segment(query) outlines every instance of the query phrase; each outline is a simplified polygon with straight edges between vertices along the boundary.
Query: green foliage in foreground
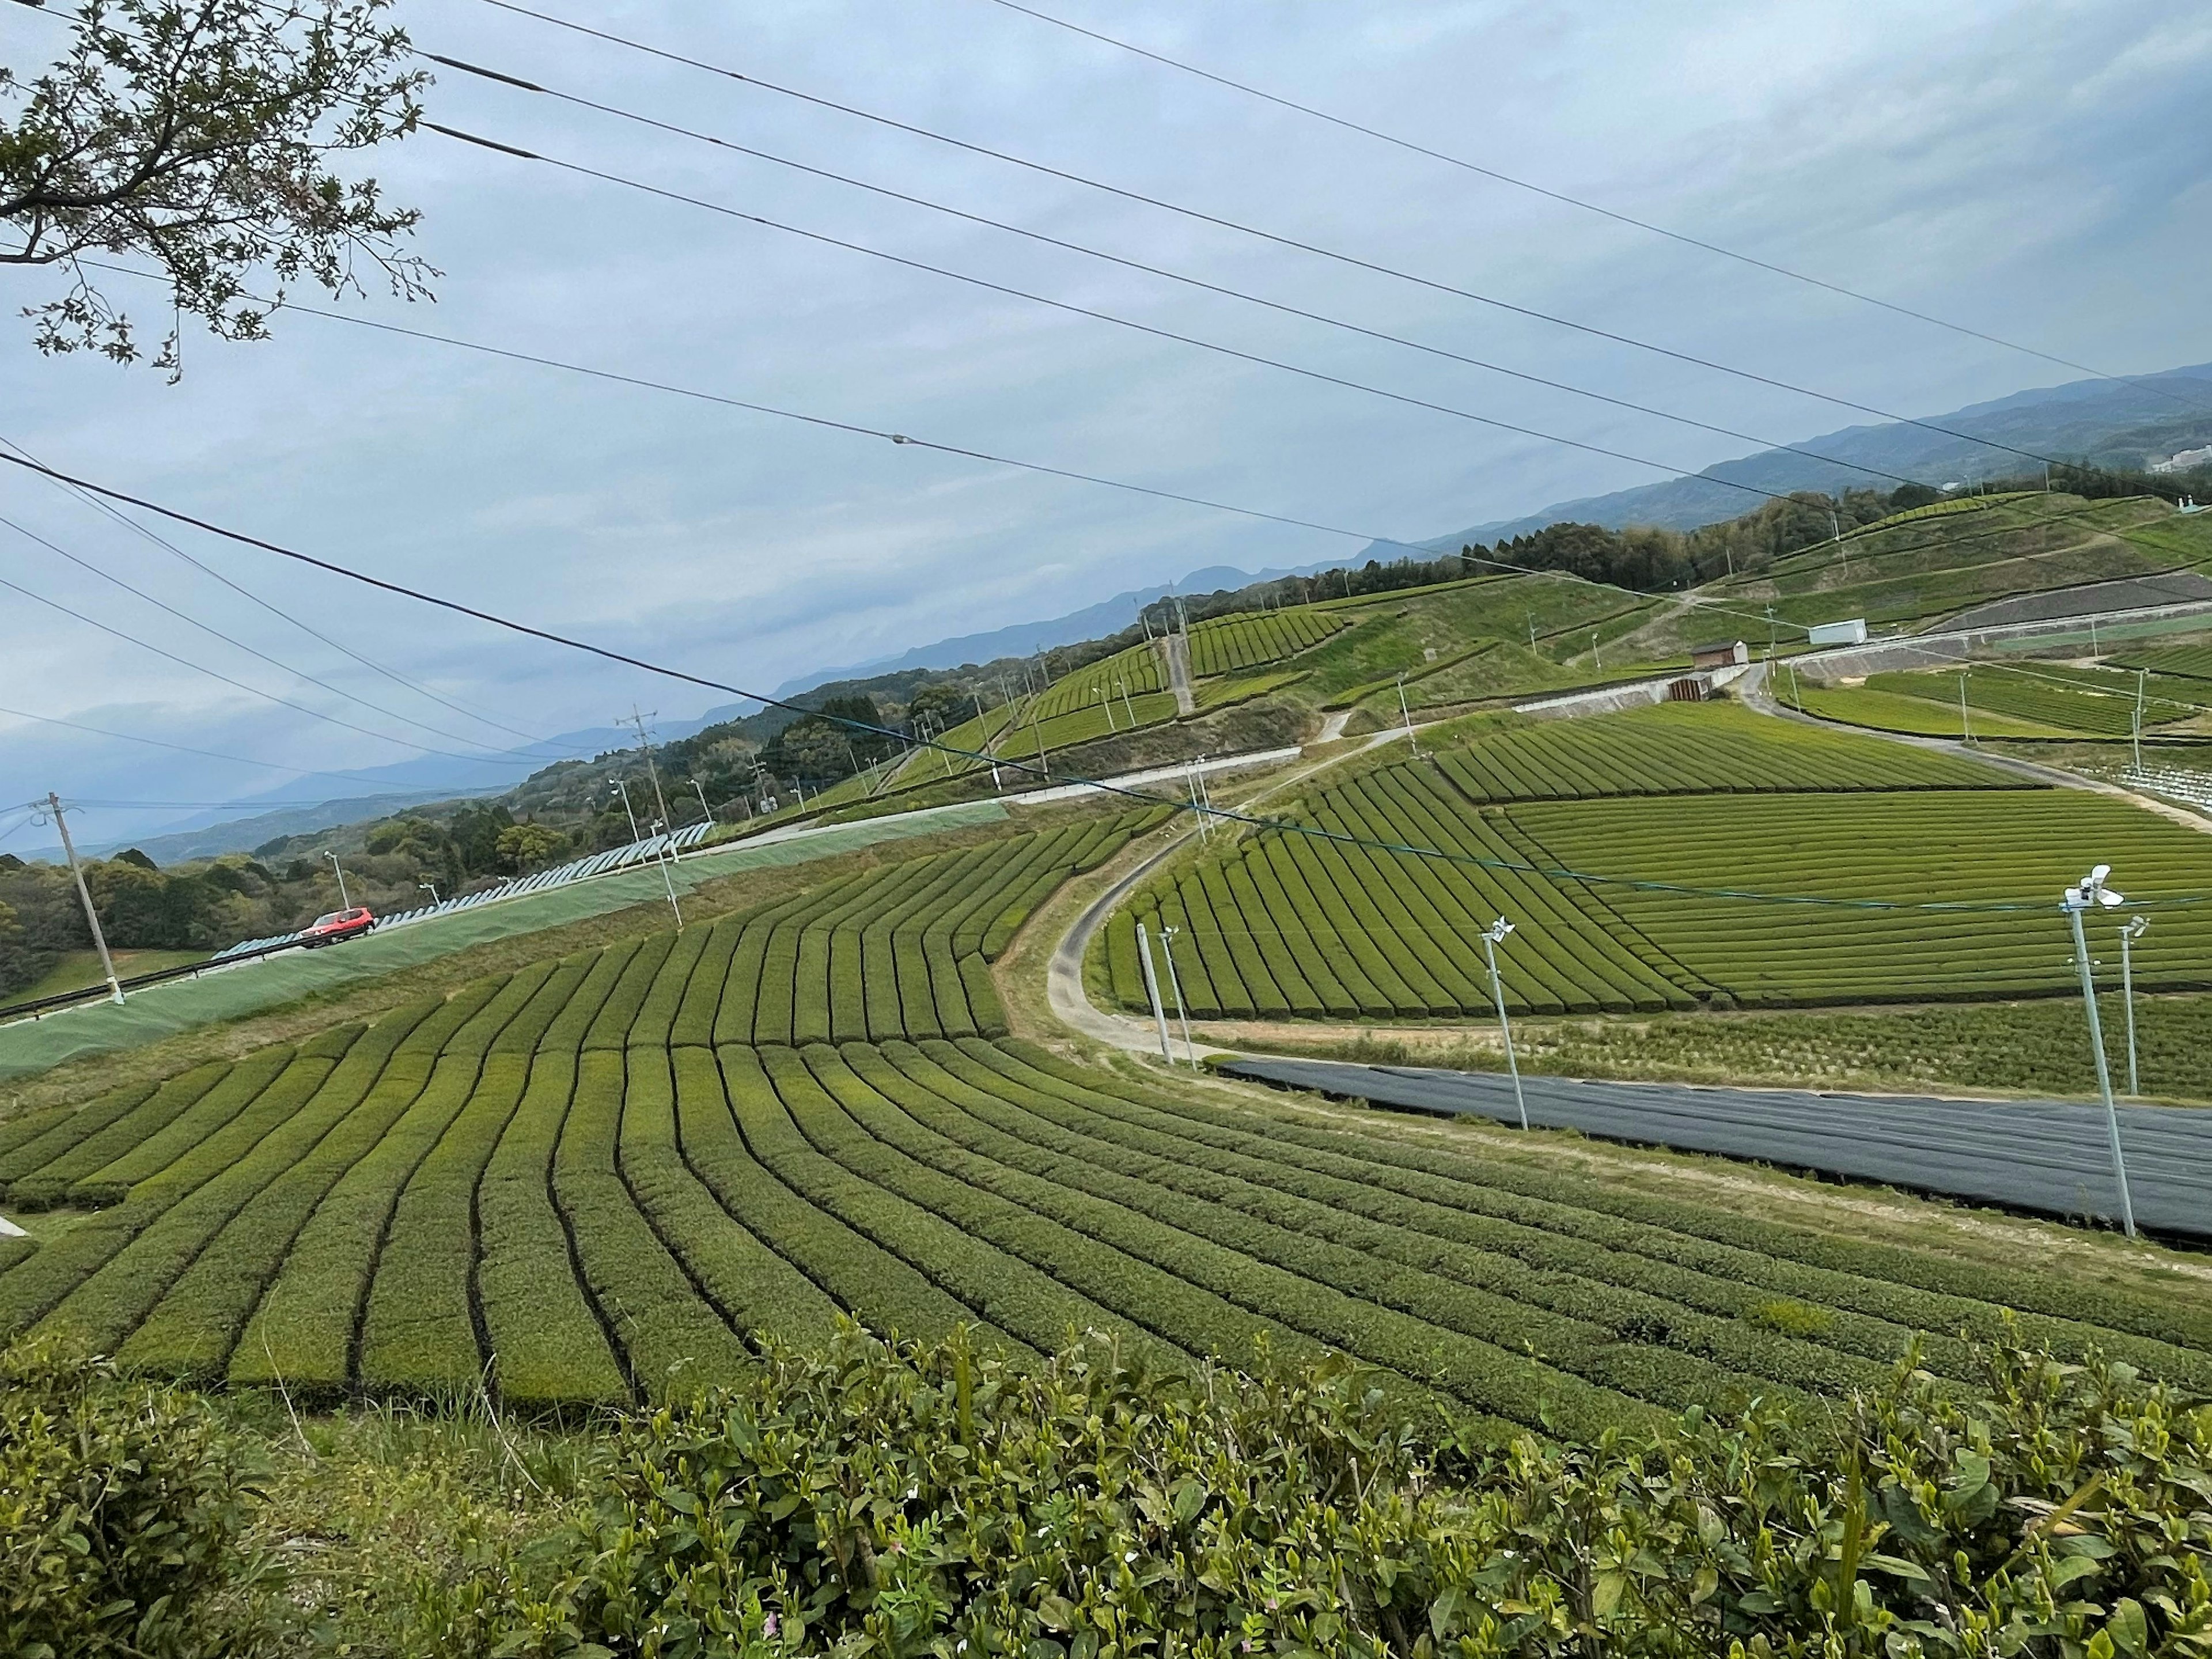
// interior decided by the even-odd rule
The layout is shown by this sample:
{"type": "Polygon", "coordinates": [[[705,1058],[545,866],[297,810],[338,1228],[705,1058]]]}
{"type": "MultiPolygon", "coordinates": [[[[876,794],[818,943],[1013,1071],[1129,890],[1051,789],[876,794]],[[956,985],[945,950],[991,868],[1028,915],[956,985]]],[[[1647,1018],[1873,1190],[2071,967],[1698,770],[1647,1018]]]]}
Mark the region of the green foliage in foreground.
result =
{"type": "Polygon", "coordinates": [[[1424,1437],[1382,1408],[1370,1376],[1340,1362],[1158,1374],[1097,1337],[1027,1364],[981,1355],[963,1331],[933,1346],[888,1346],[848,1328],[823,1352],[769,1349],[738,1384],[553,1441],[487,1419],[379,1413],[302,1424],[19,1350],[0,1360],[0,1650],[11,1656],[438,1655],[443,1659],[772,1659],[815,1654],[1091,1659],[1136,1654],[1432,1656],[2014,1655],[2113,1659],[2212,1653],[2212,1409],[2096,1357],[2071,1365],[2008,1340],[1976,1350],[1981,1376],[1965,1389],[1905,1364],[1837,1403],[1692,1411],[1653,1433],[1572,1439],[1424,1437]]]}
{"type": "Polygon", "coordinates": [[[210,1413],[185,1395],[119,1382],[110,1366],[21,1346],[0,1353],[0,1652],[16,1659],[173,1659],[249,1652],[252,1644],[211,1606],[246,1575],[237,1546],[251,1498],[242,1453],[210,1413]]]}
{"type": "Polygon", "coordinates": [[[1694,1413],[1655,1439],[1431,1448],[1383,1420],[1360,1374],[1334,1364],[1272,1380],[1152,1376],[1096,1340],[1027,1370],[974,1355],[964,1341],[896,1350],[850,1333],[825,1357],[774,1353],[744,1385],[630,1423],[603,1504],[566,1542],[567,1568],[553,1585],[487,1612],[484,1634],[501,1655],[1020,1654],[1032,1659],[1155,1652],[1398,1655],[2046,1654],[2074,1657],[2212,1652],[2212,1415],[2117,1365],[2070,1366],[2002,1346],[1985,1352],[1987,1399],[1962,1403],[1910,1366],[1828,1415],[1759,1406],[1728,1419],[1694,1413]]]}

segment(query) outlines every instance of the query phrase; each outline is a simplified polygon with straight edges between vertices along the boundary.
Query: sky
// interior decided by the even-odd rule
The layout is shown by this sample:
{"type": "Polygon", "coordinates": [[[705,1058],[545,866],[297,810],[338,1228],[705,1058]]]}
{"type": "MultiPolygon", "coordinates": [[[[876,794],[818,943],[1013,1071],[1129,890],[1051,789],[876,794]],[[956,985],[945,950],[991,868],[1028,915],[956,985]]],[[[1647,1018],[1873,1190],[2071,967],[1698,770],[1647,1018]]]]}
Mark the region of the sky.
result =
{"type": "MultiPolygon", "coordinates": [[[[53,465],[262,538],[748,690],[1079,606],[1206,566],[1295,567],[1700,468],[1753,446],[1300,319],[454,70],[438,70],[429,118],[524,149],[1163,331],[1463,411],[1447,414],[1109,323],[425,131],[368,162],[392,200],[418,207],[435,303],[346,299],[347,322],[280,314],[270,342],[240,346],[187,333],[183,376],[35,353],[17,311],[58,292],[53,275],[0,265],[0,436],[53,465]],[[1329,525],[1336,536],[1019,471],[363,328],[401,326],[1329,525]],[[1654,468],[1484,426],[1468,413],[1637,455],[1654,468]]],[[[2115,374],[2212,359],[2203,274],[2212,253],[2212,15],[2162,4],[1506,4],[1452,0],[1042,0],[1043,9],[1470,161],[2115,374]]],[[[1151,63],[989,0],[787,0],[775,6],[543,3],[544,9],[656,46],[1426,278],[1904,414],[1927,414],[2079,374],[1655,236],[1151,63]]],[[[0,477],[1,804],[60,791],[94,842],[143,834],[250,793],[307,801],[359,792],[339,774],[441,754],[473,757],[642,710],[690,719],[729,697],[508,635],[174,526],[160,533],[205,569],[39,478],[0,477]],[[391,672],[368,668],[256,598],[391,672]]],[[[1218,285],[1782,442],[1865,417],[958,150],[470,0],[400,0],[393,13],[422,49],[1218,285]]],[[[54,17],[2,7],[0,62],[31,71],[63,45],[54,17]]],[[[0,852],[52,839],[0,806],[0,852]]]]}

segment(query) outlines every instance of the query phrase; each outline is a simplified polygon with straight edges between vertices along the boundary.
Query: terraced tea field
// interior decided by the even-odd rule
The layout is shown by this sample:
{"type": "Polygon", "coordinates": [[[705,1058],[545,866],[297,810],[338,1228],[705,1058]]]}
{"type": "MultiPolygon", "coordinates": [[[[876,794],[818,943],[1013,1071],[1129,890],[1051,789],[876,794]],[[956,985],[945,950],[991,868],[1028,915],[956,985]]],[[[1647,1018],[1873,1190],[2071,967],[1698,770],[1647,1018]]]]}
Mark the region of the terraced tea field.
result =
{"type": "Polygon", "coordinates": [[[1281,660],[1316,646],[1348,624],[1348,619],[1337,611],[1307,605],[1273,612],[1250,613],[1211,619],[1190,626],[1191,673],[1198,679],[1244,671],[1281,660]]]}
{"type": "MultiPolygon", "coordinates": [[[[1427,759],[1393,764],[1316,794],[1296,814],[1309,831],[1255,831],[1142,890],[1101,934],[1096,966],[1125,1006],[1146,1006],[1133,928],[1168,933],[1184,997],[1194,1017],[1441,1017],[1486,1013],[1492,1002],[1480,932],[1501,914],[1519,929],[1498,954],[1509,1005],[1539,1012],[1684,1007],[1705,1000],[1756,1006],[2010,996],[2066,991],[2074,981],[2057,894],[2094,863],[2111,863],[2120,889],[2158,914],[2135,959],[2140,987],[2194,989],[2212,981],[2212,907],[2158,905],[2204,890],[2205,840],[2166,820],[2100,795],[2038,788],[1979,763],[1716,708],[1680,707],[1503,732],[1427,759]]],[[[2118,957],[2104,934],[2116,921],[2098,920],[2100,954],[2118,957]]]]}
{"type": "Polygon", "coordinates": [[[509,1405],[571,1407],[676,1389],[748,1365],[750,1333],[818,1341],[840,1316],[923,1338],[968,1325],[987,1345],[1017,1353],[1055,1350],[1071,1328],[1119,1331],[1125,1345],[1176,1367],[1216,1354],[1249,1363],[1259,1337],[1285,1362],[1343,1349],[1376,1365],[1397,1401],[1587,1435],[1739,1394],[1830,1393],[1878,1377],[1923,1329],[1928,1368],[1964,1380],[1972,1363],[1957,1331],[1993,1336],[2013,1308],[2032,1339],[2079,1358],[2094,1346],[2189,1384],[2212,1384],[2212,1322],[2124,1295],[1814,1233],[1461,1150],[1437,1149],[1133,1081],[1010,1042],[713,1046],[638,1012],[623,1024],[620,971],[574,961],[500,980],[323,1038],[82,1108],[9,1151],[11,1175],[99,1142],[97,1177],[130,1181],[127,1197],[0,1272],[0,1328],[73,1334],[146,1371],[330,1395],[468,1393],[487,1374],[509,1405]]]}

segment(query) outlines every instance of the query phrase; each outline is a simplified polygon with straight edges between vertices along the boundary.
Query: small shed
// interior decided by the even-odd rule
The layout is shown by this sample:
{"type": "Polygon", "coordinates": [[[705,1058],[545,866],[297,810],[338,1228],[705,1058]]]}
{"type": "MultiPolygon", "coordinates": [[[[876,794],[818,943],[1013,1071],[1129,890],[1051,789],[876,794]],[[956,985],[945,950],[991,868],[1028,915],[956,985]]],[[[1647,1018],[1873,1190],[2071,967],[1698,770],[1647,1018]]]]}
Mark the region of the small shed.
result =
{"type": "Polygon", "coordinates": [[[1869,638],[1867,623],[1863,617],[1812,625],[1808,630],[1808,643],[1814,647],[1864,644],[1869,638]]]}
{"type": "Polygon", "coordinates": [[[1694,670],[1705,671],[1747,665],[1749,659],[1748,647],[1743,641],[1697,646],[1692,651],[1692,665],[1694,670]]]}

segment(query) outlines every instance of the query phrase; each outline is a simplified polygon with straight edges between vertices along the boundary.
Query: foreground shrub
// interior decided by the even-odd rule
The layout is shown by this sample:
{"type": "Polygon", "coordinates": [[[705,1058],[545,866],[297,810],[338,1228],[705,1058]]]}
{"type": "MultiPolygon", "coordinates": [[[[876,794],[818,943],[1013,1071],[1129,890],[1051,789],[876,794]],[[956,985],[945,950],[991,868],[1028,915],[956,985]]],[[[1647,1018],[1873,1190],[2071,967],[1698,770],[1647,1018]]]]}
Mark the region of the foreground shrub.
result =
{"type": "Polygon", "coordinates": [[[188,1395],[121,1381],[106,1361],[86,1361],[46,1346],[19,1346],[0,1352],[0,1654],[13,1659],[178,1659],[247,1652],[253,1643],[222,1606],[247,1577],[237,1546],[250,1497],[239,1449],[208,1408],[188,1395]]]}
{"type": "Polygon", "coordinates": [[[1658,1439],[1432,1450],[1382,1419],[1376,1397],[1349,1367],[1270,1380],[1152,1376],[1095,1340],[1025,1371],[974,1356],[964,1344],[894,1348],[848,1331],[826,1355],[774,1352],[747,1382],[632,1422],[603,1505],[569,1540],[551,1592],[511,1603],[493,1621],[507,1656],[921,1655],[1090,1659],[1127,1654],[2045,1655],[2079,1659],[2212,1653],[2212,1414],[2116,1365],[2070,1366],[2005,1346],[1987,1352],[1989,1396],[1964,1404],[1908,1364],[1881,1390],[1806,1418],[1762,1407],[1726,1422],[1694,1414],[1658,1439]]]}

